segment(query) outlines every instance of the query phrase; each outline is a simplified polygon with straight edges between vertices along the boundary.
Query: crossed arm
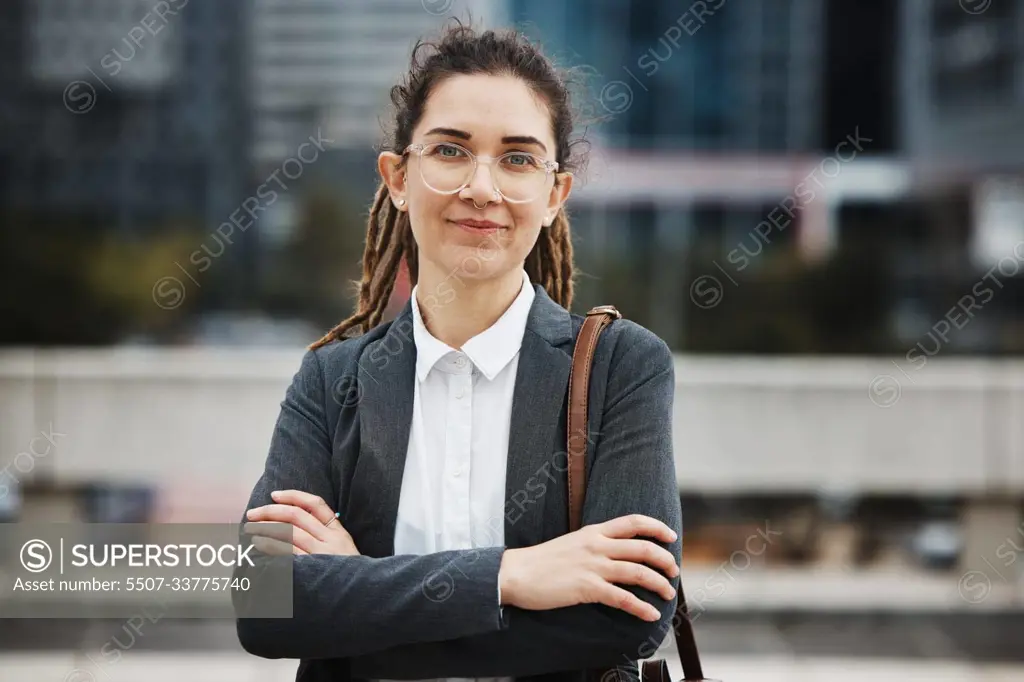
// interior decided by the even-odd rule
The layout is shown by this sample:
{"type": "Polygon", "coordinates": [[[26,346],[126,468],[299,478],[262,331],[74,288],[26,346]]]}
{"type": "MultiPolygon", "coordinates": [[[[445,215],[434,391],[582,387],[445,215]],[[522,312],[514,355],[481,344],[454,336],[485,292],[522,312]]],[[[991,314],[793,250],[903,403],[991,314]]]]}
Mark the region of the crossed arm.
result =
{"type": "MultiPolygon", "coordinates": [[[[238,635],[245,650],[267,658],[347,658],[354,676],[392,678],[519,676],[614,665],[650,655],[669,630],[676,603],[638,586],[622,586],[658,609],[663,617],[654,623],[601,604],[585,604],[537,612],[506,605],[500,615],[495,596],[504,547],[439,552],[431,555],[383,557],[308,555],[294,557],[294,617],[290,619],[238,619],[238,635]],[[457,576],[457,587],[442,601],[431,594],[431,580],[442,572],[457,576]]],[[[583,521],[584,526],[635,513],[654,517],[679,531],[681,519],[671,444],[671,409],[674,384],[671,355],[659,340],[624,351],[610,380],[601,432],[590,477],[583,521]]],[[[323,378],[316,356],[309,352],[286,395],[272,441],[266,468],[250,499],[249,508],[271,503],[270,490],[295,488],[332,500],[330,473],[331,444],[324,425],[323,378]]],[[[660,543],[680,559],[681,540],[668,544],[660,543]]]]}
{"type": "MultiPolygon", "coordinates": [[[[268,658],[343,658],[413,642],[451,639],[498,630],[505,626],[500,620],[496,600],[498,571],[504,547],[475,550],[455,550],[420,556],[405,555],[377,558],[355,555],[304,554],[292,557],[292,618],[237,618],[236,627],[240,643],[249,653],[268,658]],[[423,585],[430,577],[456,564],[464,571],[457,589],[444,601],[433,599],[423,585]]],[[[272,490],[299,489],[327,500],[335,499],[331,479],[332,444],[326,429],[324,379],[318,358],[308,351],[285,396],[272,437],[264,472],[253,490],[246,510],[273,503],[272,490]]]]}

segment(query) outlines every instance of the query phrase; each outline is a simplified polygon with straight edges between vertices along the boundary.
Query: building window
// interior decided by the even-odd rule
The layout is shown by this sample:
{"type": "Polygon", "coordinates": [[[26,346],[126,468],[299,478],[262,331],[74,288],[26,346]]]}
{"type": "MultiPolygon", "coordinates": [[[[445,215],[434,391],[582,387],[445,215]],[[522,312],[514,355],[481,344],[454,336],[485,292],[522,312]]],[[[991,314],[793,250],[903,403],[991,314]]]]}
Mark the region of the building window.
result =
{"type": "Polygon", "coordinates": [[[936,103],[941,107],[957,107],[1013,103],[1015,96],[1016,62],[1019,58],[1015,30],[1014,3],[994,3],[982,14],[972,15],[965,12],[956,4],[937,3],[934,9],[931,26],[932,57],[930,67],[931,82],[936,103]]]}

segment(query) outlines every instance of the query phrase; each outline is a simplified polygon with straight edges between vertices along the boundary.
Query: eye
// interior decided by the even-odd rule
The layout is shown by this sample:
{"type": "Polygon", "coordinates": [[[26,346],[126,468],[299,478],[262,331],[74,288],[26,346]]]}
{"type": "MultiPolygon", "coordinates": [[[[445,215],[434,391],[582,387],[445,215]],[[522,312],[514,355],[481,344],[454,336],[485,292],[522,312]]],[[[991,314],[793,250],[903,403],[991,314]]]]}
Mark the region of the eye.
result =
{"type": "Polygon", "coordinates": [[[429,148],[429,155],[447,159],[457,159],[465,155],[463,150],[456,145],[445,143],[439,143],[429,148]]]}
{"type": "Polygon", "coordinates": [[[540,169],[542,165],[541,161],[533,155],[528,153],[517,153],[513,152],[504,156],[504,163],[512,167],[517,170],[533,170],[540,169]]]}

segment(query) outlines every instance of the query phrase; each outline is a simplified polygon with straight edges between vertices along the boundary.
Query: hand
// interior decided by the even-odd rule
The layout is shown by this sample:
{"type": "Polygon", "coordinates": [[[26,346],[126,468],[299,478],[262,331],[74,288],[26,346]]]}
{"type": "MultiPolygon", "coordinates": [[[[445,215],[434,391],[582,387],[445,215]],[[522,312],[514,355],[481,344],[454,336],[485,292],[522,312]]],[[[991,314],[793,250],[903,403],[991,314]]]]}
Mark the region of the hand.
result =
{"type": "Polygon", "coordinates": [[[601,603],[623,610],[647,621],[657,621],[662,615],[654,606],[612,583],[639,585],[658,594],[670,601],[676,594],[667,578],[644,563],[661,569],[671,577],[679,575],[679,569],[672,553],[651,541],[633,538],[638,535],[652,536],[666,542],[674,542],[677,534],[662,522],[648,516],[633,514],[588,526],[538,545],[504,551],[499,573],[499,580],[503,603],[530,610],[546,610],[586,603],[601,603]]]}
{"type": "Polygon", "coordinates": [[[352,538],[324,500],[317,496],[297,490],[272,491],[271,496],[276,503],[250,509],[246,515],[250,523],[245,523],[245,532],[254,534],[253,543],[257,550],[270,554],[322,554],[351,556],[360,554],[352,538]],[[275,524],[290,524],[289,529],[275,524]]]}

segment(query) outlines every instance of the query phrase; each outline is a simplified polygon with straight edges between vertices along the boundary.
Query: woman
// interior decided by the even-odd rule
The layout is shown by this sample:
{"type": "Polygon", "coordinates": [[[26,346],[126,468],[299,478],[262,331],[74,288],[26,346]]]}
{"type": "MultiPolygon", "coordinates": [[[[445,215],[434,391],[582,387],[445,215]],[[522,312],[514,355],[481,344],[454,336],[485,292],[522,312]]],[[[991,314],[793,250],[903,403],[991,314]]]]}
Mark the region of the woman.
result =
{"type": "Polygon", "coordinates": [[[357,311],[309,348],[283,402],[263,474],[249,499],[248,526],[280,521],[293,527],[288,550],[294,553],[294,617],[280,620],[238,619],[238,635],[245,650],[267,658],[300,658],[298,680],[526,677],[558,672],[544,679],[581,679],[579,671],[615,666],[636,676],[635,659],[650,656],[671,627],[680,555],[681,515],[670,439],[674,377],[671,351],[655,334],[622,318],[605,328],[594,354],[587,439],[588,485],[582,529],[567,534],[566,397],[574,340],[583,318],[568,312],[572,296],[572,251],[565,203],[573,186],[568,88],[547,58],[521,36],[455,26],[437,44],[417,45],[406,81],[391,90],[396,113],[392,147],[379,155],[380,186],[370,213],[357,311]],[[410,301],[391,323],[380,323],[403,260],[415,285],[410,301]]]}

